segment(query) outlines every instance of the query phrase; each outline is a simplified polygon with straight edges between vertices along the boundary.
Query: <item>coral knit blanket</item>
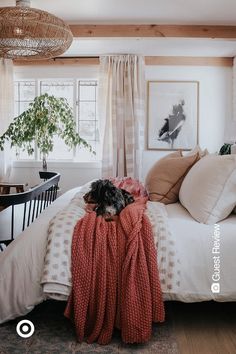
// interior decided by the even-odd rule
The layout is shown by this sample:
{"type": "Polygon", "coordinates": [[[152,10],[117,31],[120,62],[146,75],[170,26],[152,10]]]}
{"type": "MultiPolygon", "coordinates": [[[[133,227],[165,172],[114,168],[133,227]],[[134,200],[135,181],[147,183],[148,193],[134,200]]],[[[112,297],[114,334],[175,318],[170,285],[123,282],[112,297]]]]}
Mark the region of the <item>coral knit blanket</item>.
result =
{"type": "Polygon", "coordinates": [[[77,224],[74,230],[72,245],[72,289],[65,312],[65,316],[72,319],[75,323],[77,339],[81,341],[86,337],[88,344],[96,341],[100,344],[108,344],[111,340],[114,327],[120,328],[122,339],[125,343],[141,343],[149,340],[152,333],[152,322],[164,322],[164,307],[158,274],[156,249],[154,244],[151,225],[145,213],[146,198],[142,198],[123,209],[117,220],[108,222],[101,216],[97,217],[95,212],[87,213],[77,224]]]}

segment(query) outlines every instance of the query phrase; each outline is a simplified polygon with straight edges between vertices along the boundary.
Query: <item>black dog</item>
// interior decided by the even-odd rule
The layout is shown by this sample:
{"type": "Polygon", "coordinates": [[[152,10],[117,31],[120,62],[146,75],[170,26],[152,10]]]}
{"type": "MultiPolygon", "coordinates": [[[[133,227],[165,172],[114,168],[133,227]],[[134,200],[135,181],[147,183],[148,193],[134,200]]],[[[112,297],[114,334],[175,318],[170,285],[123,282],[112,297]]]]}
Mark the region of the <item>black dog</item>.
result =
{"type": "Polygon", "coordinates": [[[115,187],[111,181],[106,179],[101,181],[101,179],[92,183],[90,191],[83,196],[85,202],[89,204],[95,204],[95,210],[97,215],[101,215],[108,219],[115,215],[119,215],[122,209],[123,209],[129,204],[133,203],[134,199],[132,195],[128,192],[123,189],[118,189],[120,188],[115,187]]]}

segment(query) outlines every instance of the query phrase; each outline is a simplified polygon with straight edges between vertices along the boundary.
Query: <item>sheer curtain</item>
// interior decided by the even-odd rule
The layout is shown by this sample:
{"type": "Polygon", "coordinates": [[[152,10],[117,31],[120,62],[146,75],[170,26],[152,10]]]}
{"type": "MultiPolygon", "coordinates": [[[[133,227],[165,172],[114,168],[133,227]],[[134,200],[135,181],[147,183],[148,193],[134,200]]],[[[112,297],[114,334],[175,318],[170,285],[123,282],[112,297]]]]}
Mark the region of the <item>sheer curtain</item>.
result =
{"type": "Polygon", "coordinates": [[[137,178],[141,178],[141,163],[142,153],[144,146],[144,126],[145,106],[144,93],[145,89],[144,68],[144,63],[143,58],[135,55],[113,55],[111,56],[104,56],[100,57],[100,66],[99,89],[98,99],[99,105],[100,131],[102,146],[102,177],[121,177],[128,176],[137,178]]]}
{"type": "MultiPolygon", "coordinates": [[[[14,97],[13,74],[13,65],[12,60],[0,59],[0,137],[4,133],[13,118],[14,104],[14,97]]],[[[11,170],[10,147],[5,144],[4,151],[0,151],[0,181],[5,181],[9,180],[11,170]]]]}

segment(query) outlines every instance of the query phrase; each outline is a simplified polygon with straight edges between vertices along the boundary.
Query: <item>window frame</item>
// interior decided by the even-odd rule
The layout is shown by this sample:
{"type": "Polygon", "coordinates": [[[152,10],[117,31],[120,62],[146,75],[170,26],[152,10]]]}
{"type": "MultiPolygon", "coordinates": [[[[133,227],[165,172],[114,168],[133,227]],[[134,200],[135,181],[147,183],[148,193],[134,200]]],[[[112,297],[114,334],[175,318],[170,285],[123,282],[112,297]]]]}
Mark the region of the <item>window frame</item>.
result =
{"type": "MultiPolygon", "coordinates": [[[[97,100],[98,94],[97,96],[98,78],[96,77],[88,77],[90,78],[82,77],[69,77],[38,77],[34,78],[26,77],[22,78],[14,77],[14,85],[18,82],[35,82],[35,95],[37,96],[41,94],[41,82],[61,82],[59,81],[66,82],[73,82],[73,105],[72,107],[74,118],[76,125],[76,131],[79,132],[79,82],[90,82],[96,82],[96,118],[95,120],[99,127],[99,119],[97,115],[98,110],[97,105],[98,104],[97,100]]],[[[55,165],[59,164],[60,165],[66,163],[68,166],[72,164],[81,164],[84,166],[92,165],[90,166],[96,166],[100,165],[101,161],[100,150],[100,144],[99,137],[97,141],[95,138],[94,142],[97,149],[97,155],[91,155],[90,159],[79,159],[79,147],[74,147],[72,150],[72,157],[63,159],[48,159],[48,163],[55,165]]],[[[15,156],[13,159],[15,165],[23,164],[28,166],[28,163],[36,165],[41,161],[38,150],[36,144],[34,150],[33,158],[26,159],[15,156]]],[[[14,95],[14,103],[17,101],[14,95]]]]}

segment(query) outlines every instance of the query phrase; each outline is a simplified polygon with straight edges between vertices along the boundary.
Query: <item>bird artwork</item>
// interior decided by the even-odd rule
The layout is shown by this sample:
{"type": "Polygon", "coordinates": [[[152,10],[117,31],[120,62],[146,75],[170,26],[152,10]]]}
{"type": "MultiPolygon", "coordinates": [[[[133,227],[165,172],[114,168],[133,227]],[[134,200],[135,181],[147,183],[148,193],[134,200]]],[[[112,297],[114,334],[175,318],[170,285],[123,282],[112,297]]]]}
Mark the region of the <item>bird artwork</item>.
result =
{"type": "Polygon", "coordinates": [[[158,134],[158,141],[160,141],[167,142],[171,149],[175,148],[174,147],[174,144],[186,120],[186,116],[184,112],[184,104],[185,104],[184,100],[182,100],[178,103],[179,104],[173,105],[171,114],[169,114],[168,118],[164,118],[164,123],[158,134]]]}

